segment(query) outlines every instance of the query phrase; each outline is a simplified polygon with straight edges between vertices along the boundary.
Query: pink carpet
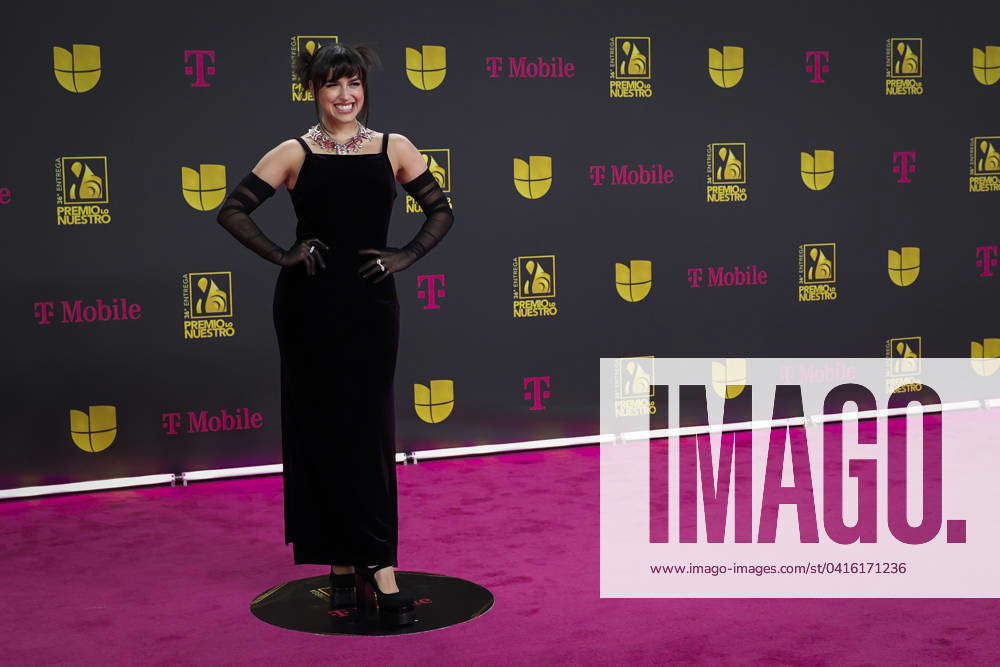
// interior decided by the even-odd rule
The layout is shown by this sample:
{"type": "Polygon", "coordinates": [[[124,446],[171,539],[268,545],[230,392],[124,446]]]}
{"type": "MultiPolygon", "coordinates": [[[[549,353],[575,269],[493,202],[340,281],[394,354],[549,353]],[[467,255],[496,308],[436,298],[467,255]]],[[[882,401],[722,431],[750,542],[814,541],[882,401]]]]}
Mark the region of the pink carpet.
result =
{"type": "Polygon", "coordinates": [[[400,568],[440,573],[465,578],[489,588],[497,598],[493,609],[471,622],[438,631],[399,637],[311,636],[259,622],[248,610],[252,597],[274,585],[329,570],[318,566],[292,566],[290,550],[282,544],[280,476],[46,498],[0,503],[0,621],[5,637],[1,660],[6,664],[342,664],[361,665],[708,664],[873,665],[896,664],[998,664],[1000,657],[996,600],[827,599],[799,600],[600,599],[598,595],[598,447],[438,461],[399,468],[400,516],[400,568]]]}

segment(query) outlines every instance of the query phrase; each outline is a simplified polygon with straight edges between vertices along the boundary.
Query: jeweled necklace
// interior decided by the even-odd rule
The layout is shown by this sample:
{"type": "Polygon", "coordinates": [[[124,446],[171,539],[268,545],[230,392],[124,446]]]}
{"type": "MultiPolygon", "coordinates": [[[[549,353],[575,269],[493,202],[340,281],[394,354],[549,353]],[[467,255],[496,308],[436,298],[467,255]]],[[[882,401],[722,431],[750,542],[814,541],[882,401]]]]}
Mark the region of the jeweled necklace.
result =
{"type": "Polygon", "coordinates": [[[337,142],[325,129],[320,122],[308,129],[307,136],[323,148],[338,154],[357,153],[360,149],[360,145],[366,140],[374,134],[373,130],[364,127],[360,122],[356,120],[357,128],[357,133],[344,143],[337,142]]]}

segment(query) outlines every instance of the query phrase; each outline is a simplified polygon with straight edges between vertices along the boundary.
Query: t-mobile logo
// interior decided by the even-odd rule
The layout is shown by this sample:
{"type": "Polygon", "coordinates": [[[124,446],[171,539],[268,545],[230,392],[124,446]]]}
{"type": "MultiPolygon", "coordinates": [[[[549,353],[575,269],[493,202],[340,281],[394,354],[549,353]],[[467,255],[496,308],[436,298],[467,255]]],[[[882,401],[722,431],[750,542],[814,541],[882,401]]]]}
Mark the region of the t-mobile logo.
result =
{"type": "Polygon", "coordinates": [[[439,309],[441,306],[437,303],[437,299],[446,295],[444,274],[427,274],[417,276],[418,298],[423,299],[427,299],[422,309],[439,309]]]}
{"type": "Polygon", "coordinates": [[[916,166],[916,153],[912,151],[893,152],[893,172],[899,176],[897,183],[910,183],[909,175],[915,172],[916,166]]]}
{"type": "Polygon", "coordinates": [[[542,382],[546,387],[550,387],[550,376],[538,376],[536,377],[523,377],[524,399],[533,402],[529,410],[539,410],[546,409],[546,406],[542,404],[542,399],[548,399],[552,395],[549,389],[542,390],[542,382]]]}
{"type": "Polygon", "coordinates": [[[184,52],[185,74],[190,76],[195,75],[195,81],[190,85],[193,87],[208,87],[212,85],[207,82],[205,76],[216,74],[216,69],[215,64],[216,58],[214,50],[187,50],[184,52]],[[188,64],[192,57],[194,58],[194,65],[188,64]],[[210,64],[206,64],[206,57],[211,59],[210,64]]]}

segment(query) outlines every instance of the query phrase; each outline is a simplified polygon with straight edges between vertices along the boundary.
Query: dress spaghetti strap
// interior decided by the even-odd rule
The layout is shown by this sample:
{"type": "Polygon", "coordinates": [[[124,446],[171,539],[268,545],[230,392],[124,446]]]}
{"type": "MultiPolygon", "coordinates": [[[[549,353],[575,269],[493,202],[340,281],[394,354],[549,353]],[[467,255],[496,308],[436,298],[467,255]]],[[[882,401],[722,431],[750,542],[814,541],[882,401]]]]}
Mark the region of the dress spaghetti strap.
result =
{"type": "Polygon", "coordinates": [[[389,134],[388,132],[384,132],[383,135],[381,154],[387,154],[387,149],[389,134]]]}
{"type": "Polygon", "coordinates": [[[300,137],[296,137],[296,139],[302,146],[307,154],[312,153],[311,149],[309,147],[305,141],[300,137]]]}

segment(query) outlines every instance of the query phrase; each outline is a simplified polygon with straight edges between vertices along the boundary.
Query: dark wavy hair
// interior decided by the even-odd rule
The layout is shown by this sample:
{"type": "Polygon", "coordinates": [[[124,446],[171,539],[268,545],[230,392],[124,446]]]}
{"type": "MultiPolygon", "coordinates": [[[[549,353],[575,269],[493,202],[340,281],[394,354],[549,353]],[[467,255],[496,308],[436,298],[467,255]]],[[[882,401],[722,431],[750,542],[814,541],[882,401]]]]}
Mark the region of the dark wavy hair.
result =
{"type": "MultiPolygon", "coordinates": [[[[329,43],[310,53],[305,50],[300,51],[295,58],[294,67],[295,76],[307,91],[311,82],[314,91],[319,91],[324,84],[331,80],[336,81],[345,76],[350,77],[356,76],[361,79],[364,93],[364,104],[358,115],[363,125],[368,126],[371,100],[368,84],[369,74],[376,67],[380,67],[381,63],[374,49],[364,44],[353,47],[337,43],[329,43]]],[[[314,101],[318,119],[320,115],[318,101],[314,101]]]]}

